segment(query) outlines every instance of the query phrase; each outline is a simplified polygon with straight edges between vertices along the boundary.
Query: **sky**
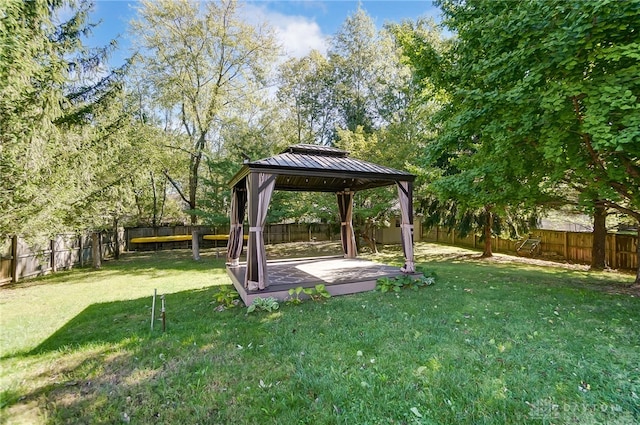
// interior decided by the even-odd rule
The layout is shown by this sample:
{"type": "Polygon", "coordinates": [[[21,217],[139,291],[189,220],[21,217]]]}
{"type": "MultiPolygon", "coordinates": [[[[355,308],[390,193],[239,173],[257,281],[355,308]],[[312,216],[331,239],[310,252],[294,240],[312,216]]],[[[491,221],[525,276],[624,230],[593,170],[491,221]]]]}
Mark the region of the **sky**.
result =
{"type": "MultiPolygon", "coordinates": [[[[353,14],[357,9],[359,4],[372,18],[379,28],[387,22],[400,22],[405,19],[414,20],[420,17],[432,17],[438,21],[439,11],[430,0],[377,0],[373,1],[329,0],[320,1],[310,0],[248,1],[246,11],[253,17],[269,23],[275,28],[281,43],[290,57],[303,57],[313,48],[325,53],[328,46],[327,38],[335,34],[347,17],[353,14]]],[[[119,48],[110,58],[111,66],[116,67],[124,63],[125,59],[131,55],[131,45],[127,32],[128,22],[136,17],[136,8],[140,5],[134,0],[95,0],[95,5],[89,21],[96,23],[101,22],[93,31],[92,35],[85,43],[90,46],[105,46],[113,39],[117,39],[119,48]]]]}

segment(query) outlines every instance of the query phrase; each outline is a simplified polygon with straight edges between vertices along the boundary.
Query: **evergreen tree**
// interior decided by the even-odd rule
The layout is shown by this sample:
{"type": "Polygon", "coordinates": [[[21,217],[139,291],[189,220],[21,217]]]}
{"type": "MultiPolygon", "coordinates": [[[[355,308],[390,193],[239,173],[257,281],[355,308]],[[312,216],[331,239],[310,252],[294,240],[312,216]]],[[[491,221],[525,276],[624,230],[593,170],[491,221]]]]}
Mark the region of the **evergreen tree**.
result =
{"type": "Polygon", "coordinates": [[[120,94],[123,69],[112,72],[105,68],[104,61],[115,44],[92,50],[84,48],[82,40],[90,34],[93,25],[86,23],[92,4],[83,1],[78,4],[61,0],[38,0],[32,1],[8,0],[4,4],[0,21],[0,221],[0,235],[17,234],[24,236],[50,235],[75,226],[86,226],[77,218],[97,194],[119,183],[122,176],[102,173],[113,167],[112,158],[119,158],[120,145],[114,136],[121,117],[114,107],[120,94]],[[72,12],[69,20],[61,21],[63,10],[65,16],[72,12]]]}

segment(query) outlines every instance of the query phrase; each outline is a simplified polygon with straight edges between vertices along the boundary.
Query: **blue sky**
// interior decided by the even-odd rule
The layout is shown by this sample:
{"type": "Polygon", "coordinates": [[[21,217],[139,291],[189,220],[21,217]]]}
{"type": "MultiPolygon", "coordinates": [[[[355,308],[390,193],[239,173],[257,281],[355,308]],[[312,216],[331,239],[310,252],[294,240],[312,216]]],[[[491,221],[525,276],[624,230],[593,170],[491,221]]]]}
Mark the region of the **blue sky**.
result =
{"type": "MultiPolygon", "coordinates": [[[[437,20],[439,11],[430,0],[397,1],[389,0],[368,1],[334,0],[315,1],[303,0],[284,0],[274,1],[248,1],[247,10],[252,16],[268,22],[276,29],[282,44],[290,56],[302,57],[313,48],[326,52],[327,37],[333,35],[339,28],[346,18],[357,10],[358,4],[372,17],[379,27],[387,22],[399,22],[405,19],[414,20],[419,17],[430,16],[437,20]]],[[[119,50],[112,55],[111,64],[117,66],[123,63],[124,59],[129,56],[130,43],[126,32],[129,20],[135,18],[137,2],[130,0],[95,0],[94,10],[90,17],[90,22],[103,22],[93,30],[93,35],[86,41],[89,46],[105,46],[111,39],[118,38],[119,50]]]]}

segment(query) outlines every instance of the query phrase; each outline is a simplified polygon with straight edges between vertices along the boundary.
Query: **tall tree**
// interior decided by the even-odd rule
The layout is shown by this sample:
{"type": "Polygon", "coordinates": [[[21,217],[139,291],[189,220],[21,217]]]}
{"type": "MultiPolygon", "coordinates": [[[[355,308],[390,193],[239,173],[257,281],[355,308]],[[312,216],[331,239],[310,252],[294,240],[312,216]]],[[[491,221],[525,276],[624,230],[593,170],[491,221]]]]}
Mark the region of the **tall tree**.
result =
{"type": "Polygon", "coordinates": [[[472,126],[459,126],[460,122],[468,122],[475,111],[465,109],[466,91],[474,77],[471,72],[465,79],[456,73],[463,72],[451,65],[457,61],[457,51],[453,43],[442,39],[441,32],[432,21],[420,20],[414,23],[406,22],[391,28],[396,39],[403,47],[405,60],[413,67],[414,83],[422,88],[415,103],[421,103],[432,113],[423,115],[423,127],[431,130],[423,144],[424,148],[421,153],[422,169],[417,171],[427,181],[418,205],[425,214],[425,225],[442,225],[463,235],[479,232],[484,244],[483,257],[492,256],[492,236],[508,228],[511,234],[526,227],[526,220],[514,220],[518,215],[529,216],[520,210],[529,210],[524,201],[532,195],[521,189],[520,181],[527,175],[520,175],[517,168],[513,169],[510,159],[506,158],[496,161],[487,160],[495,151],[493,141],[483,133],[483,123],[472,126]]]}
{"type": "MultiPolygon", "coordinates": [[[[388,27],[377,30],[373,19],[360,7],[355,13],[347,18],[339,30],[332,38],[329,53],[329,61],[334,70],[334,95],[337,120],[335,142],[337,146],[349,151],[355,157],[400,169],[411,169],[424,140],[420,131],[419,118],[424,109],[414,108],[416,96],[421,87],[412,83],[410,68],[401,61],[401,50],[388,27]]],[[[398,212],[393,210],[398,198],[393,190],[379,189],[360,193],[356,196],[355,220],[361,237],[368,243],[372,250],[376,250],[375,241],[372,236],[376,228],[387,226],[391,217],[398,212]]]]}
{"type": "Polygon", "coordinates": [[[2,185],[0,189],[0,234],[20,234],[24,236],[50,235],[78,224],[79,207],[89,204],[96,194],[116,184],[119,177],[113,172],[105,179],[102,171],[112,167],[111,158],[118,157],[121,146],[113,136],[122,116],[114,112],[113,106],[121,92],[120,72],[111,72],[104,67],[104,61],[113,45],[91,50],[83,47],[83,38],[89,36],[93,25],[86,23],[92,3],[43,0],[25,2],[9,0],[3,3],[0,22],[0,180],[2,185]]]}
{"type": "Polygon", "coordinates": [[[277,95],[279,101],[287,105],[295,123],[296,143],[315,143],[323,145],[329,145],[335,133],[336,113],[334,101],[332,68],[328,60],[317,51],[313,51],[303,58],[293,58],[281,65],[279,72],[279,87],[277,95]]]}
{"type": "Polygon", "coordinates": [[[386,95],[397,88],[393,85],[403,86],[406,82],[395,46],[387,30],[378,31],[373,20],[360,6],[357,11],[346,19],[338,31],[331,39],[329,58],[333,71],[333,86],[336,111],[338,115],[336,126],[340,128],[355,132],[359,126],[369,135],[375,130],[387,125],[389,116],[395,112],[389,110],[386,95]]]}
{"type": "MultiPolygon", "coordinates": [[[[207,170],[203,175],[203,188],[206,194],[197,212],[206,224],[220,225],[229,223],[230,205],[230,194],[228,183],[244,162],[268,157],[273,154],[281,152],[287,143],[283,140],[282,119],[278,105],[269,99],[259,99],[254,96],[249,96],[240,104],[221,117],[220,127],[217,132],[219,139],[215,144],[216,148],[211,151],[206,159],[207,170]]],[[[271,204],[270,209],[276,207],[277,201],[275,197],[271,204]]]]}
{"type": "MultiPolygon", "coordinates": [[[[191,224],[196,225],[202,162],[211,146],[216,124],[225,108],[263,87],[272,62],[278,53],[273,31],[265,25],[253,26],[244,20],[238,3],[234,0],[223,0],[218,2],[162,1],[144,0],[139,9],[139,19],[131,23],[138,42],[148,78],[155,88],[157,104],[176,109],[178,114],[182,132],[189,142],[188,146],[176,146],[177,151],[185,152],[189,158],[188,178],[186,182],[171,181],[189,207],[191,224]]],[[[199,260],[198,235],[194,230],[193,239],[193,258],[199,260]]]]}
{"type": "MultiPolygon", "coordinates": [[[[448,135],[470,131],[492,141],[496,149],[487,162],[512,156],[512,167],[531,173],[525,166],[527,162],[548,168],[547,177],[543,182],[550,189],[567,182],[581,188],[580,192],[588,200],[596,199],[633,217],[640,223],[640,84],[637,76],[640,71],[637,36],[640,29],[640,2],[591,1],[567,3],[531,2],[516,3],[479,0],[461,2],[445,0],[440,2],[447,26],[457,33],[456,54],[456,77],[461,81],[456,91],[461,107],[451,120],[448,135]]],[[[640,267],[635,281],[640,285],[640,267]]]]}
{"type": "Polygon", "coordinates": [[[188,159],[181,155],[176,155],[174,150],[168,148],[178,144],[179,135],[167,130],[173,120],[169,110],[156,110],[153,102],[152,89],[138,69],[134,67],[127,80],[127,90],[126,107],[129,112],[130,122],[125,135],[137,149],[136,157],[144,159],[132,171],[130,178],[130,189],[133,194],[136,208],[134,224],[155,227],[167,222],[173,223],[186,222],[189,217],[182,211],[185,207],[170,182],[166,175],[181,176],[183,170],[188,170],[188,159]]]}

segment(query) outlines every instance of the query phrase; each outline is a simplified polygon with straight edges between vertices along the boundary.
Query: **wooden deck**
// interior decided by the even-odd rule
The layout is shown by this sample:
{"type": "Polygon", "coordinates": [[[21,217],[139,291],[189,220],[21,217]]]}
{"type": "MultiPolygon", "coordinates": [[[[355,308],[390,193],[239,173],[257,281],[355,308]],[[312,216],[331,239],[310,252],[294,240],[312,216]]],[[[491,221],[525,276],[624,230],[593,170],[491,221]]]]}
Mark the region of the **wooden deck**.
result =
{"type": "Polygon", "coordinates": [[[248,291],[244,288],[244,282],[246,270],[246,263],[242,263],[237,267],[227,267],[227,271],[230,276],[237,291],[246,305],[250,305],[255,297],[273,297],[283,301],[287,298],[289,289],[299,287],[313,287],[317,284],[324,284],[331,295],[342,295],[368,291],[375,289],[377,279],[383,277],[394,277],[402,274],[398,267],[391,266],[360,259],[346,259],[341,257],[326,257],[267,261],[267,273],[269,277],[269,287],[264,290],[248,291]]]}

